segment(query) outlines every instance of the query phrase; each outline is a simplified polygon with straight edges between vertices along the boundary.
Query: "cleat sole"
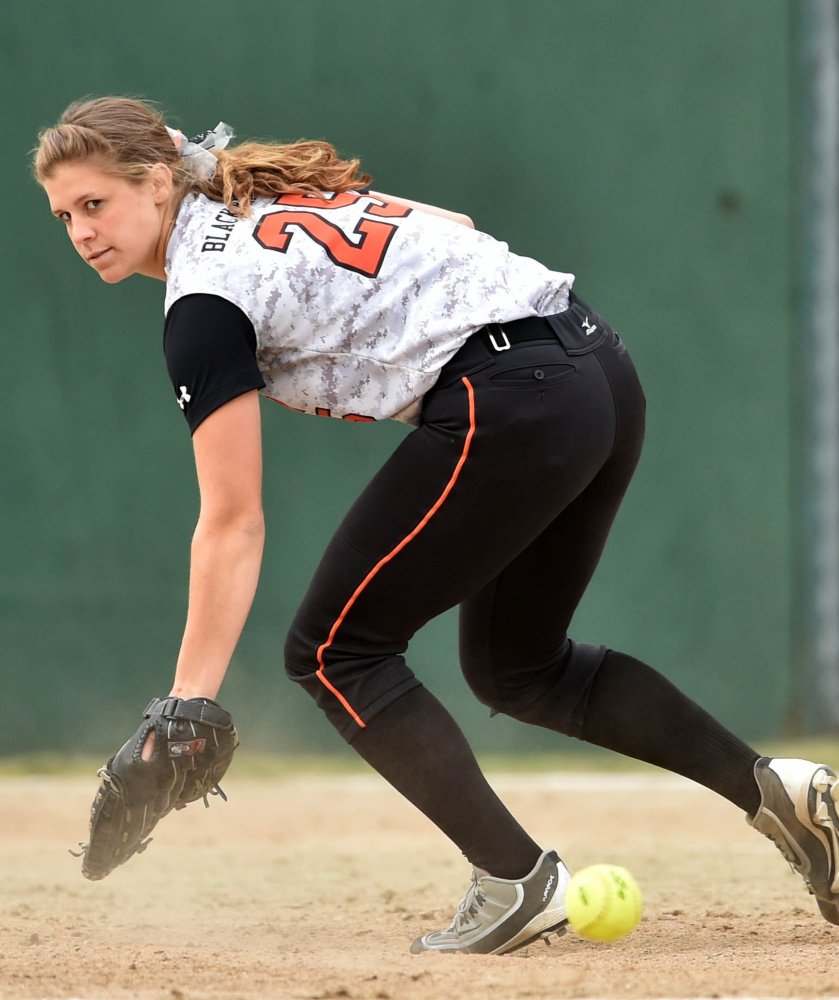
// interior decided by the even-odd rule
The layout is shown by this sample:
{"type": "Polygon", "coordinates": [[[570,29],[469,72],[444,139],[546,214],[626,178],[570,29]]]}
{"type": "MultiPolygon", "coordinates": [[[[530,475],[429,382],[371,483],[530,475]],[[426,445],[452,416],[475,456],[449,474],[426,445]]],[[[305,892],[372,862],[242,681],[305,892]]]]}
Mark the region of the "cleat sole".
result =
{"type": "Polygon", "coordinates": [[[525,939],[501,950],[494,954],[510,954],[541,940],[549,947],[551,943],[551,938],[556,938],[557,940],[566,934],[568,927],[567,920],[555,927],[532,934],[525,939]]]}

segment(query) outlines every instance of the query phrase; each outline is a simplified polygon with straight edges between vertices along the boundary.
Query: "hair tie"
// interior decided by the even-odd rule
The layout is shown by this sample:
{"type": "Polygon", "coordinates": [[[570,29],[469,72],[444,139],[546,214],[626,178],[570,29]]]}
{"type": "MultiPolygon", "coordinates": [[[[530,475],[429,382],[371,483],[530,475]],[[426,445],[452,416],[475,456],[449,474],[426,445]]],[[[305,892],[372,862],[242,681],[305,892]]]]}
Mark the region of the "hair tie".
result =
{"type": "Polygon", "coordinates": [[[183,132],[166,127],[168,133],[172,139],[176,148],[191,170],[199,176],[208,179],[214,174],[218,161],[212,150],[220,150],[225,148],[234,136],[232,128],[223,122],[219,122],[215,129],[206,131],[190,139],[185,136],[183,132]]]}

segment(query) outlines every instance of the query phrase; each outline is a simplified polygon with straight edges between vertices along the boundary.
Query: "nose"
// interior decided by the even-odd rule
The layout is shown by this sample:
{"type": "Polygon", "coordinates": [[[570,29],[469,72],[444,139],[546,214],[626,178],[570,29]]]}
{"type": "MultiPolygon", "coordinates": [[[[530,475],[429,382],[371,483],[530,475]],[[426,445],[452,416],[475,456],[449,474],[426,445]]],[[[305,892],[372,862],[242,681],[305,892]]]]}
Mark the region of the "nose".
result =
{"type": "Polygon", "coordinates": [[[87,219],[72,219],[69,228],[69,234],[72,242],[76,247],[80,247],[91,240],[95,234],[93,228],[87,219]]]}

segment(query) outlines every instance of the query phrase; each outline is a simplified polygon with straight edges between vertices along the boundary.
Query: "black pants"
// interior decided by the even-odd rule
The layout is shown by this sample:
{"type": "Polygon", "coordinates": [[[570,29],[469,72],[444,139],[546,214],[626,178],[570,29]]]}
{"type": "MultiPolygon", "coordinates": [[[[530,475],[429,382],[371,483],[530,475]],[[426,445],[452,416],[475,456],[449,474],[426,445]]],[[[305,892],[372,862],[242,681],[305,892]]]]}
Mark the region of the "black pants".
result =
{"type": "Polygon", "coordinates": [[[460,604],[460,660],[465,677],[478,698],[494,710],[540,725],[542,709],[550,708],[550,728],[579,736],[590,686],[605,654],[604,647],[574,642],[566,636],[570,620],[592,576],[642,449],[645,401],[634,367],[620,339],[599,316],[573,297],[571,308],[559,316],[488,327],[473,336],[445,368],[424,401],[422,425],[409,434],[351,508],[329,545],[291,627],[286,646],[286,671],[309,691],[340,733],[350,741],[376,714],[419,683],[403,659],[409,640],[421,626],[447,609],[460,604]]]}

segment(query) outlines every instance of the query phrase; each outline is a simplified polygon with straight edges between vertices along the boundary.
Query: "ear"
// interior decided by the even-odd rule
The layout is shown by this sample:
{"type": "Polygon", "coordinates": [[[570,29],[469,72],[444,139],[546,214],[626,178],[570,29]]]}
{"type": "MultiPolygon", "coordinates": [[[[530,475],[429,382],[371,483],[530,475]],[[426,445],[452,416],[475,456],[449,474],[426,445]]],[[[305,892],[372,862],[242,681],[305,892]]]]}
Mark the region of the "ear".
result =
{"type": "Polygon", "coordinates": [[[173,186],[173,176],[170,168],[166,163],[159,162],[149,168],[148,178],[152,186],[152,192],[154,203],[159,205],[168,202],[173,186]]]}

